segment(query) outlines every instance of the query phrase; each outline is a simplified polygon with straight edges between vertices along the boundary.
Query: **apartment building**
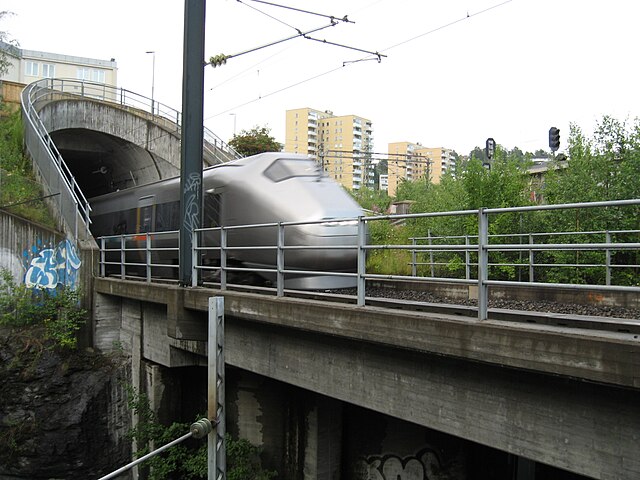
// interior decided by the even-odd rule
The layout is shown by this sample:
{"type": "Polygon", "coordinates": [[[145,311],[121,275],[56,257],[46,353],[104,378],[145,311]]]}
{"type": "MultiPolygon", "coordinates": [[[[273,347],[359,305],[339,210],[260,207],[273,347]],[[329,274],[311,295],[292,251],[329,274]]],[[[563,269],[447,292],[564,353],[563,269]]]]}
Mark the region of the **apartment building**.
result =
{"type": "Polygon", "coordinates": [[[439,184],[444,174],[449,172],[455,174],[456,170],[456,159],[453,150],[442,147],[437,147],[433,148],[425,148],[424,151],[425,156],[429,159],[430,171],[430,181],[435,184],[439,184]]]}
{"type": "Polygon", "coordinates": [[[322,165],[323,170],[330,176],[347,188],[356,190],[364,186],[373,187],[374,179],[374,170],[371,156],[373,141],[372,122],[368,119],[355,115],[336,116],[329,110],[322,111],[310,108],[300,108],[286,111],[286,134],[284,150],[291,153],[300,153],[308,155],[322,165]]]}
{"type": "Polygon", "coordinates": [[[389,196],[395,196],[399,183],[403,180],[412,181],[423,179],[435,184],[440,183],[442,176],[448,172],[455,172],[456,161],[452,149],[425,147],[421,143],[404,142],[395,142],[388,145],[388,192],[389,196]]]}
{"type": "Polygon", "coordinates": [[[117,83],[117,65],[115,59],[103,60],[30,50],[22,49],[0,42],[0,48],[5,52],[10,63],[8,70],[0,79],[25,84],[29,84],[35,81],[46,78],[67,78],[99,83],[115,87],[117,83]]]}

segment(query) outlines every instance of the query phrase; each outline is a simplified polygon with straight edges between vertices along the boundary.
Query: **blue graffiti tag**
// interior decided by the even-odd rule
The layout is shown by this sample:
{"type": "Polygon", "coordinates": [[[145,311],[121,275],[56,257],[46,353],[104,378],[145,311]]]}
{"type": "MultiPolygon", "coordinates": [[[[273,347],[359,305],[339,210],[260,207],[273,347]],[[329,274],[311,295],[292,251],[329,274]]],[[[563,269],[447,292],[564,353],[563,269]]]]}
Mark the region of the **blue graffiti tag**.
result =
{"type": "Polygon", "coordinates": [[[25,275],[24,281],[27,288],[48,289],[54,289],[59,285],[64,285],[73,288],[77,288],[78,271],[81,265],[81,261],[78,255],[76,247],[68,240],[63,240],[54,248],[45,248],[38,251],[32,247],[33,257],[29,263],[29,267],[25,275]]]}

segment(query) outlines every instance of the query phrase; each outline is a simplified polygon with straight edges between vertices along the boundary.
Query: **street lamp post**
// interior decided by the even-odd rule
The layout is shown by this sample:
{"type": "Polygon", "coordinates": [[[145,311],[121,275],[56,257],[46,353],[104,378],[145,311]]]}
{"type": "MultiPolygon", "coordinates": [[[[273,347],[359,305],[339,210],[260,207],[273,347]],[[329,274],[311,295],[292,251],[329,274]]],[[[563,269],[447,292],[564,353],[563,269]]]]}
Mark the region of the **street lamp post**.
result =
{"type": "Polygon", "coordinates": [[[236,132],[236,121],[237,117],[235,113],[228,114],[234,117],[234,122],[233,135],[235,138],[236,132]]]}
{"type": "Polygon", "coordinates": [[[152,54],[152,80],[151,101],[151,111],[152,115],[155,115],[155,104],[154,97],[155,75],[155,51],[149,51],[145,52],[148,54],[152,54]]]}

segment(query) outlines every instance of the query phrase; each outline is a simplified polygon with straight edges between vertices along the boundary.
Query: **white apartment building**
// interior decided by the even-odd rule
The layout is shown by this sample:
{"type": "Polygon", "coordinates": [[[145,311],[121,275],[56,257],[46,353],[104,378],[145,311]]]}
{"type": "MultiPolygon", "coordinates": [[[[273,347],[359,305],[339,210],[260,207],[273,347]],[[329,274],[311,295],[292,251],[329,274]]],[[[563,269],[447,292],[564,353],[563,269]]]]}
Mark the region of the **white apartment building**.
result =
{"type": "Polygon", "coordinates": [[[10,64],[8,70],[0,79],[20,83],[25,85],[46,78],[66,78],[98,83],[117,87],[117,65],[115,59],[104,60],[23,49],[4,43],[0,42],[0,49],[6,53],[10,64]]]}

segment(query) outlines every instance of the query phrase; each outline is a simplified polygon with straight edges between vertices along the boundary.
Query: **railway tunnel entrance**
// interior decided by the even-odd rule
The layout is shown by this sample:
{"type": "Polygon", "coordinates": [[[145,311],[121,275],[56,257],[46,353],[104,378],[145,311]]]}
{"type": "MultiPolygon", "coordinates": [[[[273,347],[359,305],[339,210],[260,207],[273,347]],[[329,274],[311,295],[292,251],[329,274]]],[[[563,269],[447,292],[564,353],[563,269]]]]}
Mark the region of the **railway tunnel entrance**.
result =
{"type": "Polygon", "coordinates": [[[53,131],[50,136],[86,197],[91,198],[108,193],[159,180],[171,173],[177,172],[177,168],[158,155],[126,140],[107,133],[77,128],[53,131]]]}
{"type": "Polygon", "coordinates": [[[52,101],[39,106],[38,115],[50,138],[55,145],[86,198],[90,198],[107,193],[149,183],[179,175],[180,169],[180,130],[178,125],[137,110],[89,98],[79,99],[74,98],[52,101]]]}

